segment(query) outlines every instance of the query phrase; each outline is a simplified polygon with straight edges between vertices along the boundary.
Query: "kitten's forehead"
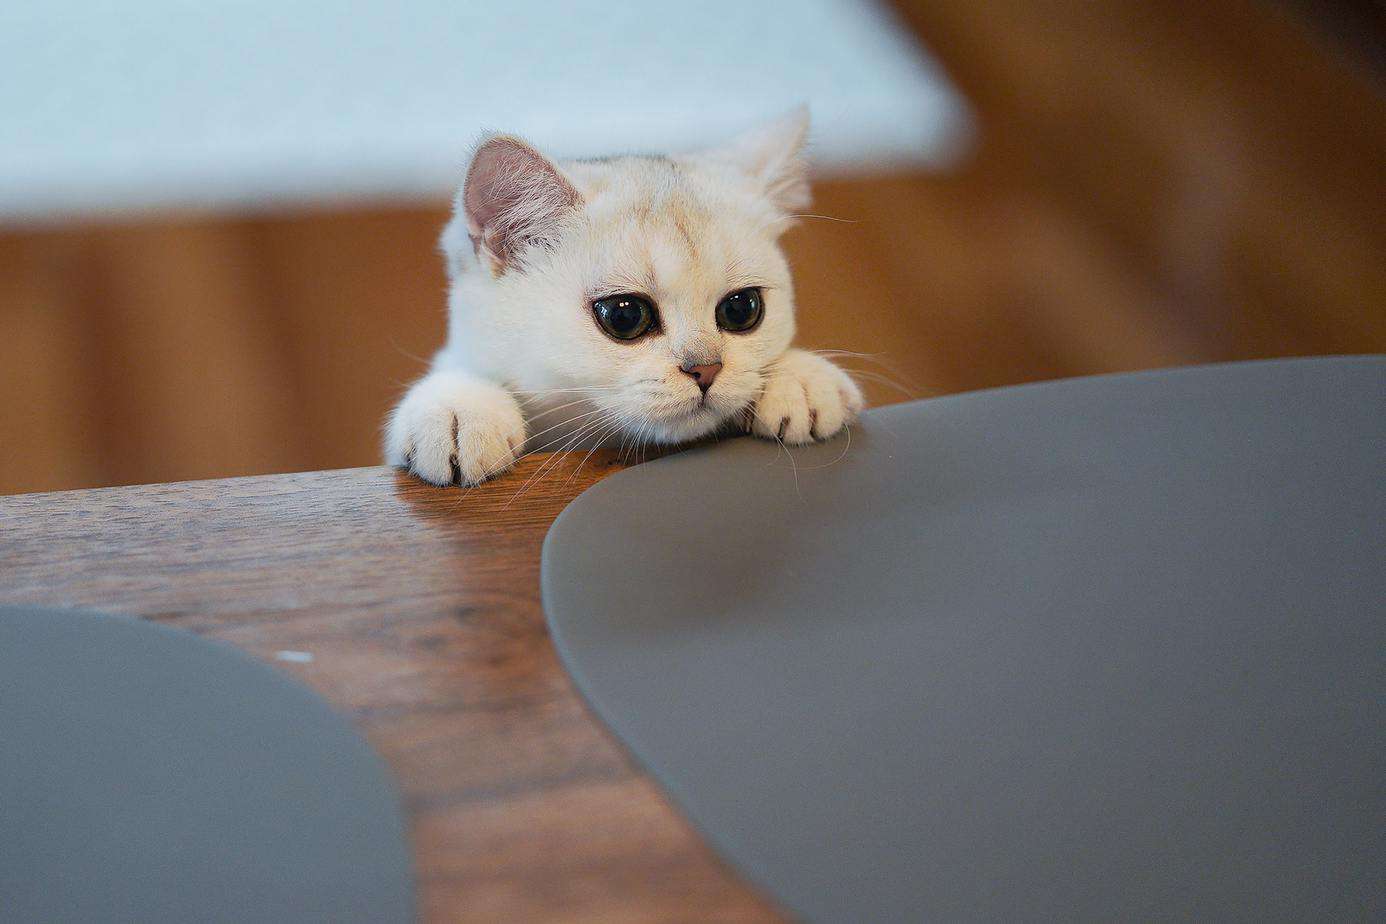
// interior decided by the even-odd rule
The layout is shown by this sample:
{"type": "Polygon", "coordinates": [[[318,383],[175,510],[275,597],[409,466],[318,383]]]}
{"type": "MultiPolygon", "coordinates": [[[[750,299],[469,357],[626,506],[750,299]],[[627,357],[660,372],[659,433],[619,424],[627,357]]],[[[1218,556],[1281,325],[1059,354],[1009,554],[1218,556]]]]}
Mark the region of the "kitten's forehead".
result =
{"type": "Polygon", "coordinates": [[[687,165],[668,158],[641,156],[578,162],[569,168],[582,189],[604,279],[598,281],[598,287],[624,288],[653,295],[700,301],[761,281],[753,266],[759,237],[758,228],[763,219],[735,195],[736,190],[719,190],[687,165]]]}

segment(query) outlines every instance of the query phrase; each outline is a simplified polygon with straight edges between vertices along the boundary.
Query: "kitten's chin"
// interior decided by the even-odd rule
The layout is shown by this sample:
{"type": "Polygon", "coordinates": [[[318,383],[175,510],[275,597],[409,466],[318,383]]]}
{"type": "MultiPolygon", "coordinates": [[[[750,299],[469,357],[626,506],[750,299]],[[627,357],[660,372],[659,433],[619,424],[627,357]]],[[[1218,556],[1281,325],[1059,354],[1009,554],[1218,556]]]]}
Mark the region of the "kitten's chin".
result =
{"type": "Polygon", "coordinates": [[[651,421],[654,431],[653,435],[656,441],[667,444],[675,444],[689,442],[711,435],[730,422],[735,413],[709,406],[703,406],[683,414],[666,417],[651,421]]]}

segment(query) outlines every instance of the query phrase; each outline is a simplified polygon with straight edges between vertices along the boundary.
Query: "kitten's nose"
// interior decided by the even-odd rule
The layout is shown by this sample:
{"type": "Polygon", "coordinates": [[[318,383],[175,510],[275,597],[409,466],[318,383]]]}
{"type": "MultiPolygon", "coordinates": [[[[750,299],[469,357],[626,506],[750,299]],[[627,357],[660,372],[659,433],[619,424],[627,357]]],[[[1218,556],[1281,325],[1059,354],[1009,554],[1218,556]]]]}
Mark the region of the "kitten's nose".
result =
{"type": "Polygon", "coordinates": [[[680,367],[683,372],[693,378],[703,393],[707,392],[722,367],[722,362],[707,364],[685,365],[680,367]]]}

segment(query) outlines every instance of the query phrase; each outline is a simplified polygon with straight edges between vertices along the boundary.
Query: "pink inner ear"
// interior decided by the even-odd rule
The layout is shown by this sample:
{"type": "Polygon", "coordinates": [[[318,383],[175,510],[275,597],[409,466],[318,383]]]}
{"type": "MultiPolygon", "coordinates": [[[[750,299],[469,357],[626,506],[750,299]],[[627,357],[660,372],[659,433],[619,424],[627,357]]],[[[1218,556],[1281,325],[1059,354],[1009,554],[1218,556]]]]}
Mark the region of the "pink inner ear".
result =
{"type": "Polygon", "coordinates": [[[477,151],[467,175],[463,197],[469,232],[478,251],[484,250],[501,270],[525,248],[551,239],[558,220],[582,201],[578,192],[558,170],[540,154],[517,139],[500,136],[486,141],[477,151]]]}

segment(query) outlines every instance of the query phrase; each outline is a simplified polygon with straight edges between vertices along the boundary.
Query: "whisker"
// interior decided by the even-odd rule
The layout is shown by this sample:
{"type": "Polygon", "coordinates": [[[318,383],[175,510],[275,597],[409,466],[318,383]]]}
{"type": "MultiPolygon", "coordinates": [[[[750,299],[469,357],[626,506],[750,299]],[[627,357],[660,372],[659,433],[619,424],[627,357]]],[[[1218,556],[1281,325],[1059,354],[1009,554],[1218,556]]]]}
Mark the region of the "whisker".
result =
{"type": "Polygon", "coordinates": [[[613,415],[608,415],[586,423],[572,435],[559,451],[543,462],[536,471],[524,484],[521,488],[501,509],[506,509],[525,493],[542,475],[547,470],[551,470],[572,452],[574,447],[586,436],[590,434],[603,425],[609,422],[613,415]]]}
{"type": "Polygon", "coordinates": [[[634,427],[628,428],[622,439],[619,458],[621,464],[626,464],[628,459],[633,453],[637,445],[640,432],[644,426],[642,418],[637,418],[634,427]]]}
{"type": "Polygon", "coordinates": [[[513,395],[541,396],[564,393],[594,393],[616,391],[626,386],[618,385],[587,385],[585,386],[568,386],[543,389],[517,389],[513,388],[507,389],[513,395]]]}
{"type": "MultiPolygon", "coordinates": [[[[484,472],[476,484],[466,486],[465,493],[469,494],[474,489],[527,456],[539,452],[561,441],[571,434],[562,434],[547,443],[534,449],[521,452],[512,459],[496,464],[484,472]]],[[[584,414],[576,415],[537,433],[526,437],[525,444],[529,444],[537,437],[557,428],[600,412],[599,408],[584,414]]]]}
{"type": "MultiPolygon", "coordinates": [[[[581,448],[581,444],[586,440],[595,437],[594,442],[599,442],[609,425],[610,418],[603,418],[602,420],[594,422],[592,426],[588,427],[574,439],[565,444],[561,451],[545,462],[536,473],[531,482],[538,482],[546,472],[552,474],[569,455],[581,448]]],[[[531,483],[527,482],[512,501],[526,492],[531,483]]]]}
{"type": "Polygon", "coordinates": [[[844,367],[843,371],[855,379],[863,379],[880,383],[898,391],[906,397],[911,398],[919,397],[919,392],[904,385],[882,374],[869,371],[849,368],[844,367]]]}
{"type": "Polygon", "coordinates": [[[842,223],[860,223],[860,220],[852,219],[847,219],[819,214],[807,213],[798,213],[796,214],[789,214],[777,217],[769,223],[773,223],[798,219],[815,219],[824,220],[842,223]]]}
{"type": "MultiPolygon", "coordinates": [[[[850,356],[875,361],[881,356],[886,355],[884,352],[870,353],[838,349],[817,349],[807,351],[814,354],[827,357],[844,356],[850,356]]],[[[886,365],[884,362],[880,365],[886,365]]]]}
{"type": "Polygon", "coordinates": [[[626,390],[638,385],[654,383],[661,381],[660,377],[648,377],[624,383],[583,385],[566,386],[544,389],[531,389],[507,388],[514,395],[540,396],[563,393],[608,393],[626,390]]]}
{"type": "Polygon", "coordinates": [[[824,220],[842,223],[860,223],[860,220],[854,219],[849,219],[810,213],[800,213],[787,216],[791,219],[813,219],[824,220]]]}
{"type": "Polygon", "coordinates": [[[594,439],[593,445],[574,470],[565,481],[565,485],[573,480],[600,445],[603,440],[622,429],[622,423],[618,420],[594,439]]]}
{"type": "Polygon", "coordinates": [[[389,339],[390,346],[400,354],[419,363],[424,366],[430,366],[431,360],[420,357],[402,348],[392,335],[389,339]]]}
{"type": "MultiPolygon", "coordinates": [[[[526,444],[548,432],[602,412],[602,408],[596,408],[584,413],[572,416],[558,423],[554,424],[526,437],[526,444]]],[[[531,450],[527,450],[523,455],[527,455],[541,451],[549,445],[563,438],[563,436],[559,436],[549,443],[531,450]]]]}
{"type": "Polygon", "coordinates": [[[630,426],[622,429],[621,438],[621,442],[618,451],[618,459],[623,465],[625,461],[628,442],[633,442],[634,433],[630,426]]]}
{"type": "Polygon", "coordinates": [[[536,482],[546,470],[551,469],[556,463],[567,455],[567,450],[582,438],[580,432],[569,439],[560,450],[544,460],[530,477],[524,483],[518,491],[503,505],[502,510],[507,509],[526,492],[530,485],[536,482]]]}
{"type": "Polygon", "coordinates": [[[639,454],[641,462],[646,461],[643,452],[653,424],[652,420],[646,416],[642,416],[636,436],[636,440],[633,449],[632,458],[639,454]]]}
{"type": "Polygon", "coordinates": [[[812,350],[814,354],[827,358],[844,357],[856,358],[870,362],[890,373],[893,378],[871,370],[863,370],[851,367],[843,366],[844,371],[855,376],[859,375],[873,381],[877,381],[890,387],[909,397],[916,397],[929,390],[922,388],[907,375],[900,371],[896,366],[879,358],[886,354],[880,353],[871,354],[845,350],[812,350]]]}
{"type": "Polygon", "coordinates": [[[802,499],[799,483],[797,462],[789,448],[778,434],[777,428],[772,428],[767,420],[760,416],[753,406],[752,411],[753,416],[764,424],[775,440],[788,457],[791,463],[795,486],[797,495],[802,499]]]}
{"type": "Polygon", "coordinates": [[[574,397],[578,400],[589,399],[620,393],[626,389],[620,387],[602,388],[565,388],[531,392],[510,392],[522,408],[527,408],[537,403],[556,398],[574,397]]]}
{"type": "Polygon", "coordinates": [[[851,444],[851,432],[850,425],[844,424],[844,431],[846,435],[845,445],[838,457],[827,463],[821,465],[806,467],[803,471],[813,471],[830,467],[838,463],[846,456],[851,444]]]}
{"type": "Polygon", "coordinates": [[[588,398],[580,398],[574,401],[554,407],[528,418],[526,423],[532,423],[544,417],[562,410],[581,404],[588,403],[588,398]]]}

